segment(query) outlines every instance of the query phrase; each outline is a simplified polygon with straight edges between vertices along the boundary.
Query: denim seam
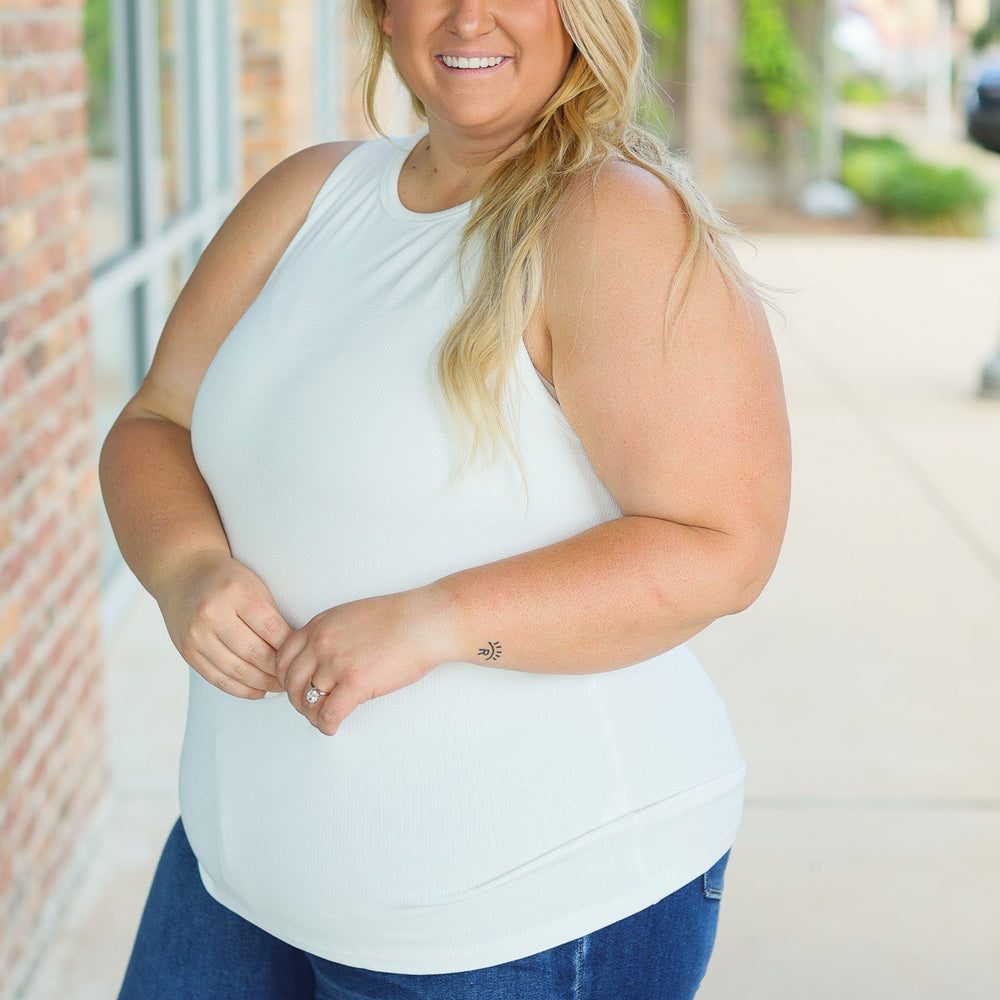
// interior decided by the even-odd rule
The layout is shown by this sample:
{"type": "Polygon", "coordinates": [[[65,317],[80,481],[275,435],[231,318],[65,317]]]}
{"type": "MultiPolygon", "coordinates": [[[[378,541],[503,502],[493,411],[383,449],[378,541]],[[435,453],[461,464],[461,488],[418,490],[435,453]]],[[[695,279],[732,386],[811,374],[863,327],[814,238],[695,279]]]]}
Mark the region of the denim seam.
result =
{"type": "Polygon", "coordinates": [[[722,889],[710,885],[708,873],[707,872],[702,875],[703,889],[704,898],[711,900],[721,900],[722,896],[722,889]]]}
{"type": "Polygon", "coordinates": [[[577,945],[575,963],[575,976],[573,996],[573,1000],[581,1000],[583,992],[583,974],[584,960],[586,956],[587,946],[587,937],[582,937],[577,940],[577,945]]]}

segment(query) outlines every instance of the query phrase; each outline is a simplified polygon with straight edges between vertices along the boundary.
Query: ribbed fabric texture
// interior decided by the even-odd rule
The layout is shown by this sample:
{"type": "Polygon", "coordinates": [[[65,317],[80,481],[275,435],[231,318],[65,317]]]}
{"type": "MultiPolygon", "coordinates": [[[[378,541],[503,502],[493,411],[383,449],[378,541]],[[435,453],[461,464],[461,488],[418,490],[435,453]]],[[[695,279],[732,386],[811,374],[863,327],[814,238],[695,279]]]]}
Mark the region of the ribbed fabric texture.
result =
{"type": "MultiPolygon", "coordinates": [[[[740,821],[744,769],[723,705],[694,657],[682,647],[641,664],[596,675],[548,676],[465,663],[443,663],[418,683],[358,707],[332,739],[311,728],[282,695],[250,702],[226,696],[192,672],[189,716],[181,768],[181,813],[207,888],[220,902],[288,943],[343,964],[390,972],[443,973],[486,967],[554,947],[643,909],[702,873],[730,847],[740,821]]],[[[417,138],[371,141],[351,153],[332,174],[262,291],[219,350],[198,393],[192,429],[196,459],[215,497],[234,555],[260,574],[292,627],[342,602],[423,585],[451,572],[549,544],[620,514],[523,348],[511,380],[511,408],[525,475],[507,455],[453,483],[456,437],[435,374],[436,346],[461,305],[455,254],[468,205],[426,215],[408,211],[397,198],[399,169],[417,138]]]]}

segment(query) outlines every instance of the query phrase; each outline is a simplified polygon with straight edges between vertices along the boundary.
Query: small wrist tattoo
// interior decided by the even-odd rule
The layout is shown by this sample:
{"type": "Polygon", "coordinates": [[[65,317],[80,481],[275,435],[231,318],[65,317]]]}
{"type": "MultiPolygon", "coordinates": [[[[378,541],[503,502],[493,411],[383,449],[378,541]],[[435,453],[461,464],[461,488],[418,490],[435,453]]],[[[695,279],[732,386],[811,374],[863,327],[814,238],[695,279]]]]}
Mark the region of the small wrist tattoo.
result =
{"type": "Polygon", "coordinates": [[[494,661],[500,658],[502,651],[502,647],[500,642],[490,642],[487,646],[483,647],[478,650],[478,655],[482,656],[488,661],[494,661]]]}

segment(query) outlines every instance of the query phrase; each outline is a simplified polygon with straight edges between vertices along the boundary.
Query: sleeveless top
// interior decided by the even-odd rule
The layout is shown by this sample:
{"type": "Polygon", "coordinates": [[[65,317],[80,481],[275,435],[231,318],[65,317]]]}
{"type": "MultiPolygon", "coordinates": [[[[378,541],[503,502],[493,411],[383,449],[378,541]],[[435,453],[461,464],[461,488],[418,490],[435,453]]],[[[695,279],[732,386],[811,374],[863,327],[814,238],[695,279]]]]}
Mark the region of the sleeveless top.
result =
{"type": "MultiPolygon", "coordinates": [[[[312,728],[281,694],[250,702],[226,695],[193,672],[181,769],[181,815],[206,888],[219,902],[280,939],[331,961],[378,971],[416,974],[467,971],[521,958],[575,939],[650,906],[708,869],[731,845],[740,822],[744,768],[723,704],[693,655],[683,646],[631,667],[593,674],[548,676],[462,662],[442,663],[417,683],[357,707],[333,739],[312,728]]],[[[197,462],[215,500],[234,555],[263,579],[293,629],[338,603],[421,586],[448,574],[555,542],[620,514],[522,345],[510,378],[509,407],[525,475],[507,453],[453,481],[457,437],[434,371],[437,345],[462,305],[455,253],[469,204],[426,215],[407,210],[398,199],[398,173],[418,137],[373,140],[352,151],[330,175],[259,295],[224,341],[205,376],[193,410],[192,439],[197,462]]]]}

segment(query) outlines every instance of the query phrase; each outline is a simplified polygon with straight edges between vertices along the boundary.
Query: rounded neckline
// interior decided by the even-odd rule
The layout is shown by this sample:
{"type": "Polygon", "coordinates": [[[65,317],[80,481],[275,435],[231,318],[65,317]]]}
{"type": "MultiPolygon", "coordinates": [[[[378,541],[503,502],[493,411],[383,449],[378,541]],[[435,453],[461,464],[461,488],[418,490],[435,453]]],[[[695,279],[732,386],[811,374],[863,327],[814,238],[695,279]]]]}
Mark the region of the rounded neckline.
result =
{"type": "Polygon", "coordinates": [[[390,214],[403,221],[421,223],[432,223],[468,215],[472,203],[472,199],[436,212],[418,212],[405,207],[399,196],[399,182],[403,166],[411,150],[428,134],[426,129],[416,134],[402,139],[390,136],[389,141],[394,148],[383,175],[381,189],[383,205],[390,214]]]}

